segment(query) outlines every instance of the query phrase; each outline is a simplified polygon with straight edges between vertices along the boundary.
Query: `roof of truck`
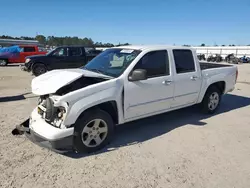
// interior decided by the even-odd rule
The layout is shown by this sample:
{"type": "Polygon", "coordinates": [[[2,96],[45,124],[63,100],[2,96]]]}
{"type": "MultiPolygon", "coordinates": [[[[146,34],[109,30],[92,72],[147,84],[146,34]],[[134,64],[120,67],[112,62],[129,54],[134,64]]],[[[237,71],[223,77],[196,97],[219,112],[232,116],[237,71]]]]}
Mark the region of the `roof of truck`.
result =
{"type": "Polygon", "coordinates": [[[129,45],[125,46],[113,47],[116,48],[130,49],[137,50],[152,50],[167,49],[194,49],[191,47],[181,46],[177,46],[161,45],[129,45]]]}

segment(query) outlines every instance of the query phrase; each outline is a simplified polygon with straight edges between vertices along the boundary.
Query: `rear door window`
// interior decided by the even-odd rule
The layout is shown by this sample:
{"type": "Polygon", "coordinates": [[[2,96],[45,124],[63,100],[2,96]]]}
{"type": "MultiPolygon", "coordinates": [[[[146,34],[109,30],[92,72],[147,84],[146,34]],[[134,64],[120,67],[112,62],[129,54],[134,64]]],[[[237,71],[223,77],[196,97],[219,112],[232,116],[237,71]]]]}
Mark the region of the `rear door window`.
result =
{"type": "Polygon", "coordinates": [[[174,51],[173,49],[174,61],[175,59],[176,73],[178,74],[190,72],[195,72],[195,65],[192,51],[190,50],[175,49],[174,51]]]}
{"type": "Polygon", "coordinates": [[[82,51],[81,48],[75,47],[71,47],[70,50],[70,56],[81,56],[82,55],[82,51]]]}
{"type": "Polygon", "coordinates": [[[36,52],[35,47],[24,47],[23,50],[23,52],[35,52],[35,50],[36,52]]]}

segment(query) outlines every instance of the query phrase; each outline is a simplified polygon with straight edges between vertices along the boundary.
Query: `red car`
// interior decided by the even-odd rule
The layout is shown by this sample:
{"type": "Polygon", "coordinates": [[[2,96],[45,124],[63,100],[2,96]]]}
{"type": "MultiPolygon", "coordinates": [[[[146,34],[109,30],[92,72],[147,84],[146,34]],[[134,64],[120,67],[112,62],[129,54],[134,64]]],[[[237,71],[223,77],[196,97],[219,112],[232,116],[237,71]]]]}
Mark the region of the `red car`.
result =
{"type": "Polygon", "coordinates": [[[4,48],[1,50],[0,48],[0,65],[5,66],[8,64],[17,63],[25,63],[25,59],[27,56],[40,55],[45,54],[48,52],[39,50],[38,46],[30,45],[20,45],[16,46],[13,46],[4,48]]]}

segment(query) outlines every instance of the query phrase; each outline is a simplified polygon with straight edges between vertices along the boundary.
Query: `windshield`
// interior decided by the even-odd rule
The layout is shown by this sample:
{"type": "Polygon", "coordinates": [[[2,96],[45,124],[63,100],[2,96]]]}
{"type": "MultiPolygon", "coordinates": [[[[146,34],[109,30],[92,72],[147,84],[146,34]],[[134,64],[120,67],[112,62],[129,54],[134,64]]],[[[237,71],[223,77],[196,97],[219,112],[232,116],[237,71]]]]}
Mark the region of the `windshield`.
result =
{"type": "Polygon", "coordinates": [[[61,47],[57,48],[47,53],[47,55],[56,56],[67,56],[67,48],[64,48],[61,47]]]}
{"type": "Polygon", "coordinates": [[[47,54],[47,55],[51,55],[60,48],[55,48],[53,49],[48,51],[47,54]]]}
{"type": "Polygon", "coordinates": [[[137,50],[127,49],[122,49],[115,48],[111,49],[108,49],[103,52],[90,61],[90,62],[83,67],[81,68],[96,72],[106,75],[114,77],[119,77],[126,69],[134,59],[138,56],[141,51],[137,50]]]}

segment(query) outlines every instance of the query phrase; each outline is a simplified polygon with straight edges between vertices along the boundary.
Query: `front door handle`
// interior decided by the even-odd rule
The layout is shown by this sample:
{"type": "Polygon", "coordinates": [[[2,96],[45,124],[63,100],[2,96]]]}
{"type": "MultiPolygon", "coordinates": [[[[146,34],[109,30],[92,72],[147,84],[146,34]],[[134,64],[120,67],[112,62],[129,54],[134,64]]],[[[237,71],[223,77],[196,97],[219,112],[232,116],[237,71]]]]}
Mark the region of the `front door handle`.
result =
{"type": "Polygon", "coordinates": [[[165,80],[161,83],[165,85],[169,85],[173,82],[170,80],[165,80]]]}
{"type": "Polygon", "coordinates": [[[191,76],[190,79],[195,81],[196,80],[199,78],[196,76],[191,76]]]}

